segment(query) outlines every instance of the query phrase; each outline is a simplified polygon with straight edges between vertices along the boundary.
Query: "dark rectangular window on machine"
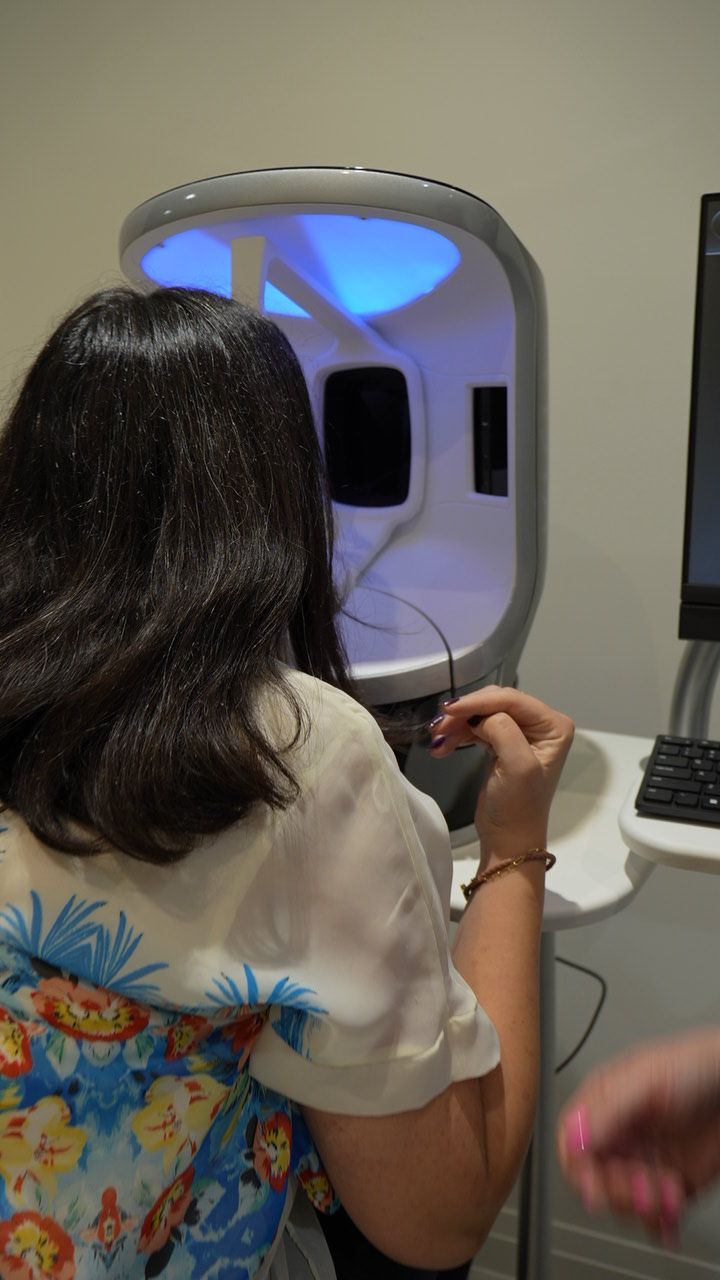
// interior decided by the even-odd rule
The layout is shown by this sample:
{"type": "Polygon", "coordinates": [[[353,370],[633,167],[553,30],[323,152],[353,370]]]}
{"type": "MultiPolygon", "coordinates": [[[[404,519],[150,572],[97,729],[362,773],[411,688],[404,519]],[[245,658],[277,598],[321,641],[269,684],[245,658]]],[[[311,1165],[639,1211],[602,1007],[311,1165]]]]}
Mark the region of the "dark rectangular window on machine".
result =
{"type": "Polygon", "coordinates": [[[507,418],[507,388],[502,386],[473,387],[474,485],[476,492],[496,496],[508,496],[508,441],[507,418]]]}
{"type": "Polygon", "coordinates": [[[410,481],[411,449],[410,409],[406,380],[398,369],[370,366],[336,371],[327,376],[324,388],[323,417],[324,446],[331,496],[336,502],[359,507],[380,507],[401,505],[408,497],[410,481]]]}

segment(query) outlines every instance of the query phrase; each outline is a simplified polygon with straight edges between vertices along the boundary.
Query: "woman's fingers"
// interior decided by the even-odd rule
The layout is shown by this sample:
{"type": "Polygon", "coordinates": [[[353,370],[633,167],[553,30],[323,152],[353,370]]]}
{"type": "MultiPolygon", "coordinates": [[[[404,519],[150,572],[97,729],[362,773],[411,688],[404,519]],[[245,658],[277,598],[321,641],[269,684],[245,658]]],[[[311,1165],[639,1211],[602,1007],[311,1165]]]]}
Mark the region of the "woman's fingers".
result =
{"type": "Polygon", "coordinates": [[[461,718],[476,714],[487,716],[502,712],[509,714],[530,738],[558,735],[567,731],[571,723],[567,717],[531,695],[512,687],[490,685],[483,687],[444,705],[441,710],[452,719],[461,718]]]}
{"type": "Polygon", "coordinates": [[[506,712],[498,712],[480,719],[478,723],[470,726],[472,732],[479,741],[489,746],[503,766],[517,773],[530,767],[536,767],[536,757],[528,740],[518,723],[506,712]]]}
{"type": "Polygon", "coordinates": [[[486,686],[443,705],[429,727],[431,739],[430,748],[438,757],[448,754],[457,747],[480,741],[497,751],[498,747],[522,749],[522,742],[536,748],[549,747],[554,754],[559,748],[565,755],[572,741],[573,727],[571,719],[533,697],[513,688],[486,686]]]}
{"type": "Polygon", "coordinates": [[[573,727],[569,718],[516,689],[488,686],[448,703],[430,725],[430,750],[436,758],[443,758],[460,746],[473,742],[482,743],[493,752],[492,764],[483,777],[475,813],[475,825],[481,845],[481,861],[501,857],[519,850],[542,847],[546,839],[549,808],[572,739],[573,727]]]}
{"type": "Polygon", "coordinates": [[[515,720],[506,713],[501,712],[482,716],[476,713],[465,717],[443,717],[444,724],[434,726],[431,741],[431,748],[439,754],[447,754],[458,746],[478,743],[490,746],[498,755],[501,750],[530,752],[530,746],[522,730],[515,720]],[[438,735],[442,735],[442,743],[438,742],[438,735]]]}

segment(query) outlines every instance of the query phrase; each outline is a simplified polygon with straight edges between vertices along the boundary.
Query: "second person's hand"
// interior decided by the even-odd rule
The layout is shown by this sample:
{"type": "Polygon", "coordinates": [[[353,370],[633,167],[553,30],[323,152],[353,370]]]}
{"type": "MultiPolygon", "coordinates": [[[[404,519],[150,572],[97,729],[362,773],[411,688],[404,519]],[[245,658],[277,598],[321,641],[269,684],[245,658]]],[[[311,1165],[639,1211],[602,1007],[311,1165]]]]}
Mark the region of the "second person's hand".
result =
{"type": "Polygon", "coordinates": [[[565,1176],[581,1196],[589,1212],[607,1208],[621,1216],[640,1219],[650,1233],[672,1244],[687,1200],[720,1178],[720,1027],[697,1028],[671,1038],[638,1044],[626,1053],[596,1068],[564,1107],[557,1129],[558,1155],[565,1176]]]}

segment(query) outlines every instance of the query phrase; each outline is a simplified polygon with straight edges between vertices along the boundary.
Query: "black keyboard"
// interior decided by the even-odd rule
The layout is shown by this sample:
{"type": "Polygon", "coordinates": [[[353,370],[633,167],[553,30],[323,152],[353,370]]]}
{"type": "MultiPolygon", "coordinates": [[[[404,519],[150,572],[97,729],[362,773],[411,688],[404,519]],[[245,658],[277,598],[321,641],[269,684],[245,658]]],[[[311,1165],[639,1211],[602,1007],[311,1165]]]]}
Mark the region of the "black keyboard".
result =
{"type": "Polygon", "coordinates": [[[657,736],[636,800],[636,807],[639,813],[655,817],[720,826],[720,741],[670,736],[657,736]]]}

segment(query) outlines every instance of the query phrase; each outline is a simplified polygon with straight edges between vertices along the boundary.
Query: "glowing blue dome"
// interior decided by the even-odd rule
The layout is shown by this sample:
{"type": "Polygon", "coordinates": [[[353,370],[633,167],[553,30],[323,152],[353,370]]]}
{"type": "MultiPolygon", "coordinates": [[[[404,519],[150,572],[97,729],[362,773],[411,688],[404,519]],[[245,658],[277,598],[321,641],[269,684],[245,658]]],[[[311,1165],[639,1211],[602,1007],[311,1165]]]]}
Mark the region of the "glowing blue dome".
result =
{"type": "MultiPolygon", "coordinates": [[[[313,264],[322,271],[322,282],[348,311],[363,317],[399,309],[432,290],[452,273],[460,261],[460,251],[450,239],[427,227],[395,220],[336,214],[302,214],[295,218],[310,252],[309,275],[314,276],[313,264]]],[[[145,275],[159,285],[202,288],[231,297],[231,242],[208,230],[193,228],[168,237],[143,255],[141,266],[145,275]]],[[[306,312],[269,283],[265,286],[264,305],[267,312],[305,316],[306,312]]],[[[227,224],[221,231],[227,236],[227,224]]]]}

